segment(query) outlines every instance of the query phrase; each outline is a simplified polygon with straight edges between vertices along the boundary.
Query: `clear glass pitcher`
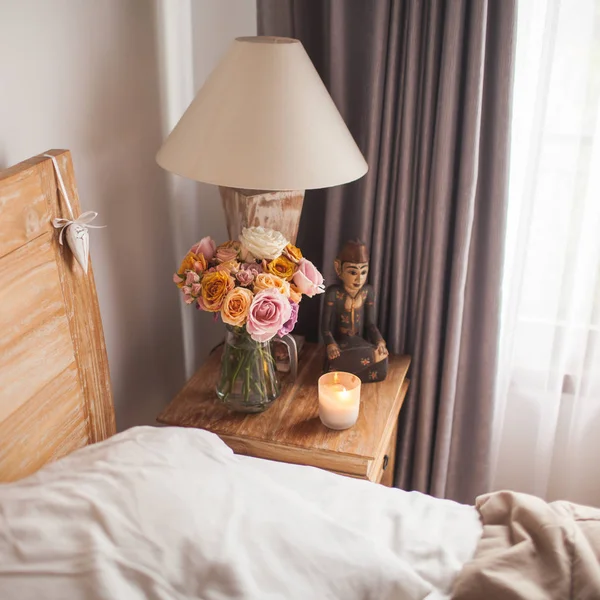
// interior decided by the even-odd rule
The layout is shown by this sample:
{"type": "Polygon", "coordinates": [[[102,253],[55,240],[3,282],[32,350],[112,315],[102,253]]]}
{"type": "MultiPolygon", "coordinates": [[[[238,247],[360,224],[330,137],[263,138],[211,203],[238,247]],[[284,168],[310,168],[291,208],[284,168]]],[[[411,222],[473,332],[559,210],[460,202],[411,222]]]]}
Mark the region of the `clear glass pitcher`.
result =
{"type": "MultiPolygon", "coordinates": [[[[251,413],[261,412],[268,408],[280,394],[281,388],[276,368],[275,360],[271,351],[270,342],[258,342],[252,339],[245,329],[228,326],[221,363],[221,372],[216,391],[219,400],[227,406],[230,410],[251,413]]],[[[297,351],[294,337],[287,335],[279,339],[287,345],[290,356],[290,367],[291,379],[295,378],[297,371],[297,351]]]]}

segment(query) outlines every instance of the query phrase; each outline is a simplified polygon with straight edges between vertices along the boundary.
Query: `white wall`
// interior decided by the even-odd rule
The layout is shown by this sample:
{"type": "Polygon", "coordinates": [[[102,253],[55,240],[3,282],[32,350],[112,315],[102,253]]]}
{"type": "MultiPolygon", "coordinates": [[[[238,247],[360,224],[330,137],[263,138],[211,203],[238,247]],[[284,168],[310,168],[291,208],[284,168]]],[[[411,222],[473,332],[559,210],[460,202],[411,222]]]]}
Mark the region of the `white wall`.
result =
{"type": "MultiPolygon", "coordinates": [[[[157,0],[159,6],[161,71],[164,82],[163,89],[167,93],[162,102],[167,108],[164,122],[165,134],[170,131],[227,49],[235,37],[256,35],[256,0],[157,0]]],[[[228,238],[218,188],[212,185],[188,182],[184,179],[173,175],[169,181],[173,220],[176,233],[176,253],[181,257],[193,243],[207,235],[211,235],[219,244],[228,238]]],[[[194,310],[184,305],[182,310],[183,336],[186,376],[190,376],[204,360],[212,348],[222,340],[224,331],[222,323],[214,323],[212,315],[194,310]]]]}
{"type": "MultiPolygon", "coordinates": [[[[82,209],[99,211],[97,222],[109,227],[91,232],[91,251],[106,339],[119,430],[136,424],[153,423],[156,415],[186,380],[184,365],[199,364],[221,332],[210,322],[208,336],[193,311],[183,312],[171,276],[179,260],[179,251],[206,233],[222,239],[224,230],[214,189],[189,183],[180,185],[196,196],[188,214],[185,204],[170,196],[174,184],[153,160],[164,134],[166,101],[172,94],[166,77],[161,23],[154,3],[144,0],[18,0],[0,0],[0,169],[52,148],[67,148],[72,151],[82,209]],[[184,351],[184,331],[189,335],[184,351]],[[189,321],[182,329],[182,316],[189,321]]],[[[255,33],[255,0],[193,0],[167,0],[167,6],[187,5],[194,40],[192,51],[192,89],[197,88],[233,35],[255,33]]]]}

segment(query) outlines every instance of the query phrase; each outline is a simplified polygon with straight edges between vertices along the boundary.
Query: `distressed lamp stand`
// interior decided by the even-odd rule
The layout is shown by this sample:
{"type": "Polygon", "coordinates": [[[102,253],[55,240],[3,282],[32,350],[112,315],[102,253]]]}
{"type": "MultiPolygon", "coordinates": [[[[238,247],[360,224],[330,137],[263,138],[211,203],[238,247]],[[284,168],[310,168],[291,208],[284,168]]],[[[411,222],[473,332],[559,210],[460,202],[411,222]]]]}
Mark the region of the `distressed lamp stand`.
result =
{"type": "Polygon", "coordinates": [[[167,170],[191,179],[220,186],[220,190],[230,238],[237,239],[244,226],[262,226],[281,231],[293,243],[296,239],[305,190],[340,185],[362,177],[369,168],[301,43],[297,39],[259,36],[236,39],[206,81],[157,154],[157,163],[167,170]]]}
{"type": "Polygon", "coordinates": [[[239,239],[239,235],[244,227],[261,226],[280,231],[291,243],[296,244],[300,218],[304,199],[304,191],[267,191],[240,189],[219,186],[226,223],[230,239],[239,239]]]}

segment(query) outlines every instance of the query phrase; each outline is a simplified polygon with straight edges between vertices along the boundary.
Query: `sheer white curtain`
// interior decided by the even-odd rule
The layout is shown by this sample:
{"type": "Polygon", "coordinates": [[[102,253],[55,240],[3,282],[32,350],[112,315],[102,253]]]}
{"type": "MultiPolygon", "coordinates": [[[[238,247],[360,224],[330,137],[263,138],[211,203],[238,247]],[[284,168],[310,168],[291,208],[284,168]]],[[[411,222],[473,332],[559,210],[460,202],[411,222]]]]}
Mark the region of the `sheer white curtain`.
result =
{"type": "Polygon", "coordinates": [[[600,506],[600,0],[522,0],[519,4],[511,154],[509,210],[503,300],[503,316],[497,410],[495,417],[495,452],[494,489],[509,488],[538,495],[550,500],[560,498],[600,506]]]}

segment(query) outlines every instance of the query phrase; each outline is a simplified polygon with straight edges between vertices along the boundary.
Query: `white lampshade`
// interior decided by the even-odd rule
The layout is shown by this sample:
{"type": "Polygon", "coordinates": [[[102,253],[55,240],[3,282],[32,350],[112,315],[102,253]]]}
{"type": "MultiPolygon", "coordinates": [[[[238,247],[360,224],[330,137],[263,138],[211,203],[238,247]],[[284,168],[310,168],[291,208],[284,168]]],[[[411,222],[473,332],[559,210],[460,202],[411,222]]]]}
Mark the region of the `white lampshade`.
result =
{"type": "Polygon", "coordinates": [[[246,37],[236,39],[199,92],[157,154],[158,165],[172,172],[195,180],[223,186],[256,190],[299,190],[330,187],[358,179],[366,173],[368,166],[301,43],[296,39],[271,37],[246,37]]]}

